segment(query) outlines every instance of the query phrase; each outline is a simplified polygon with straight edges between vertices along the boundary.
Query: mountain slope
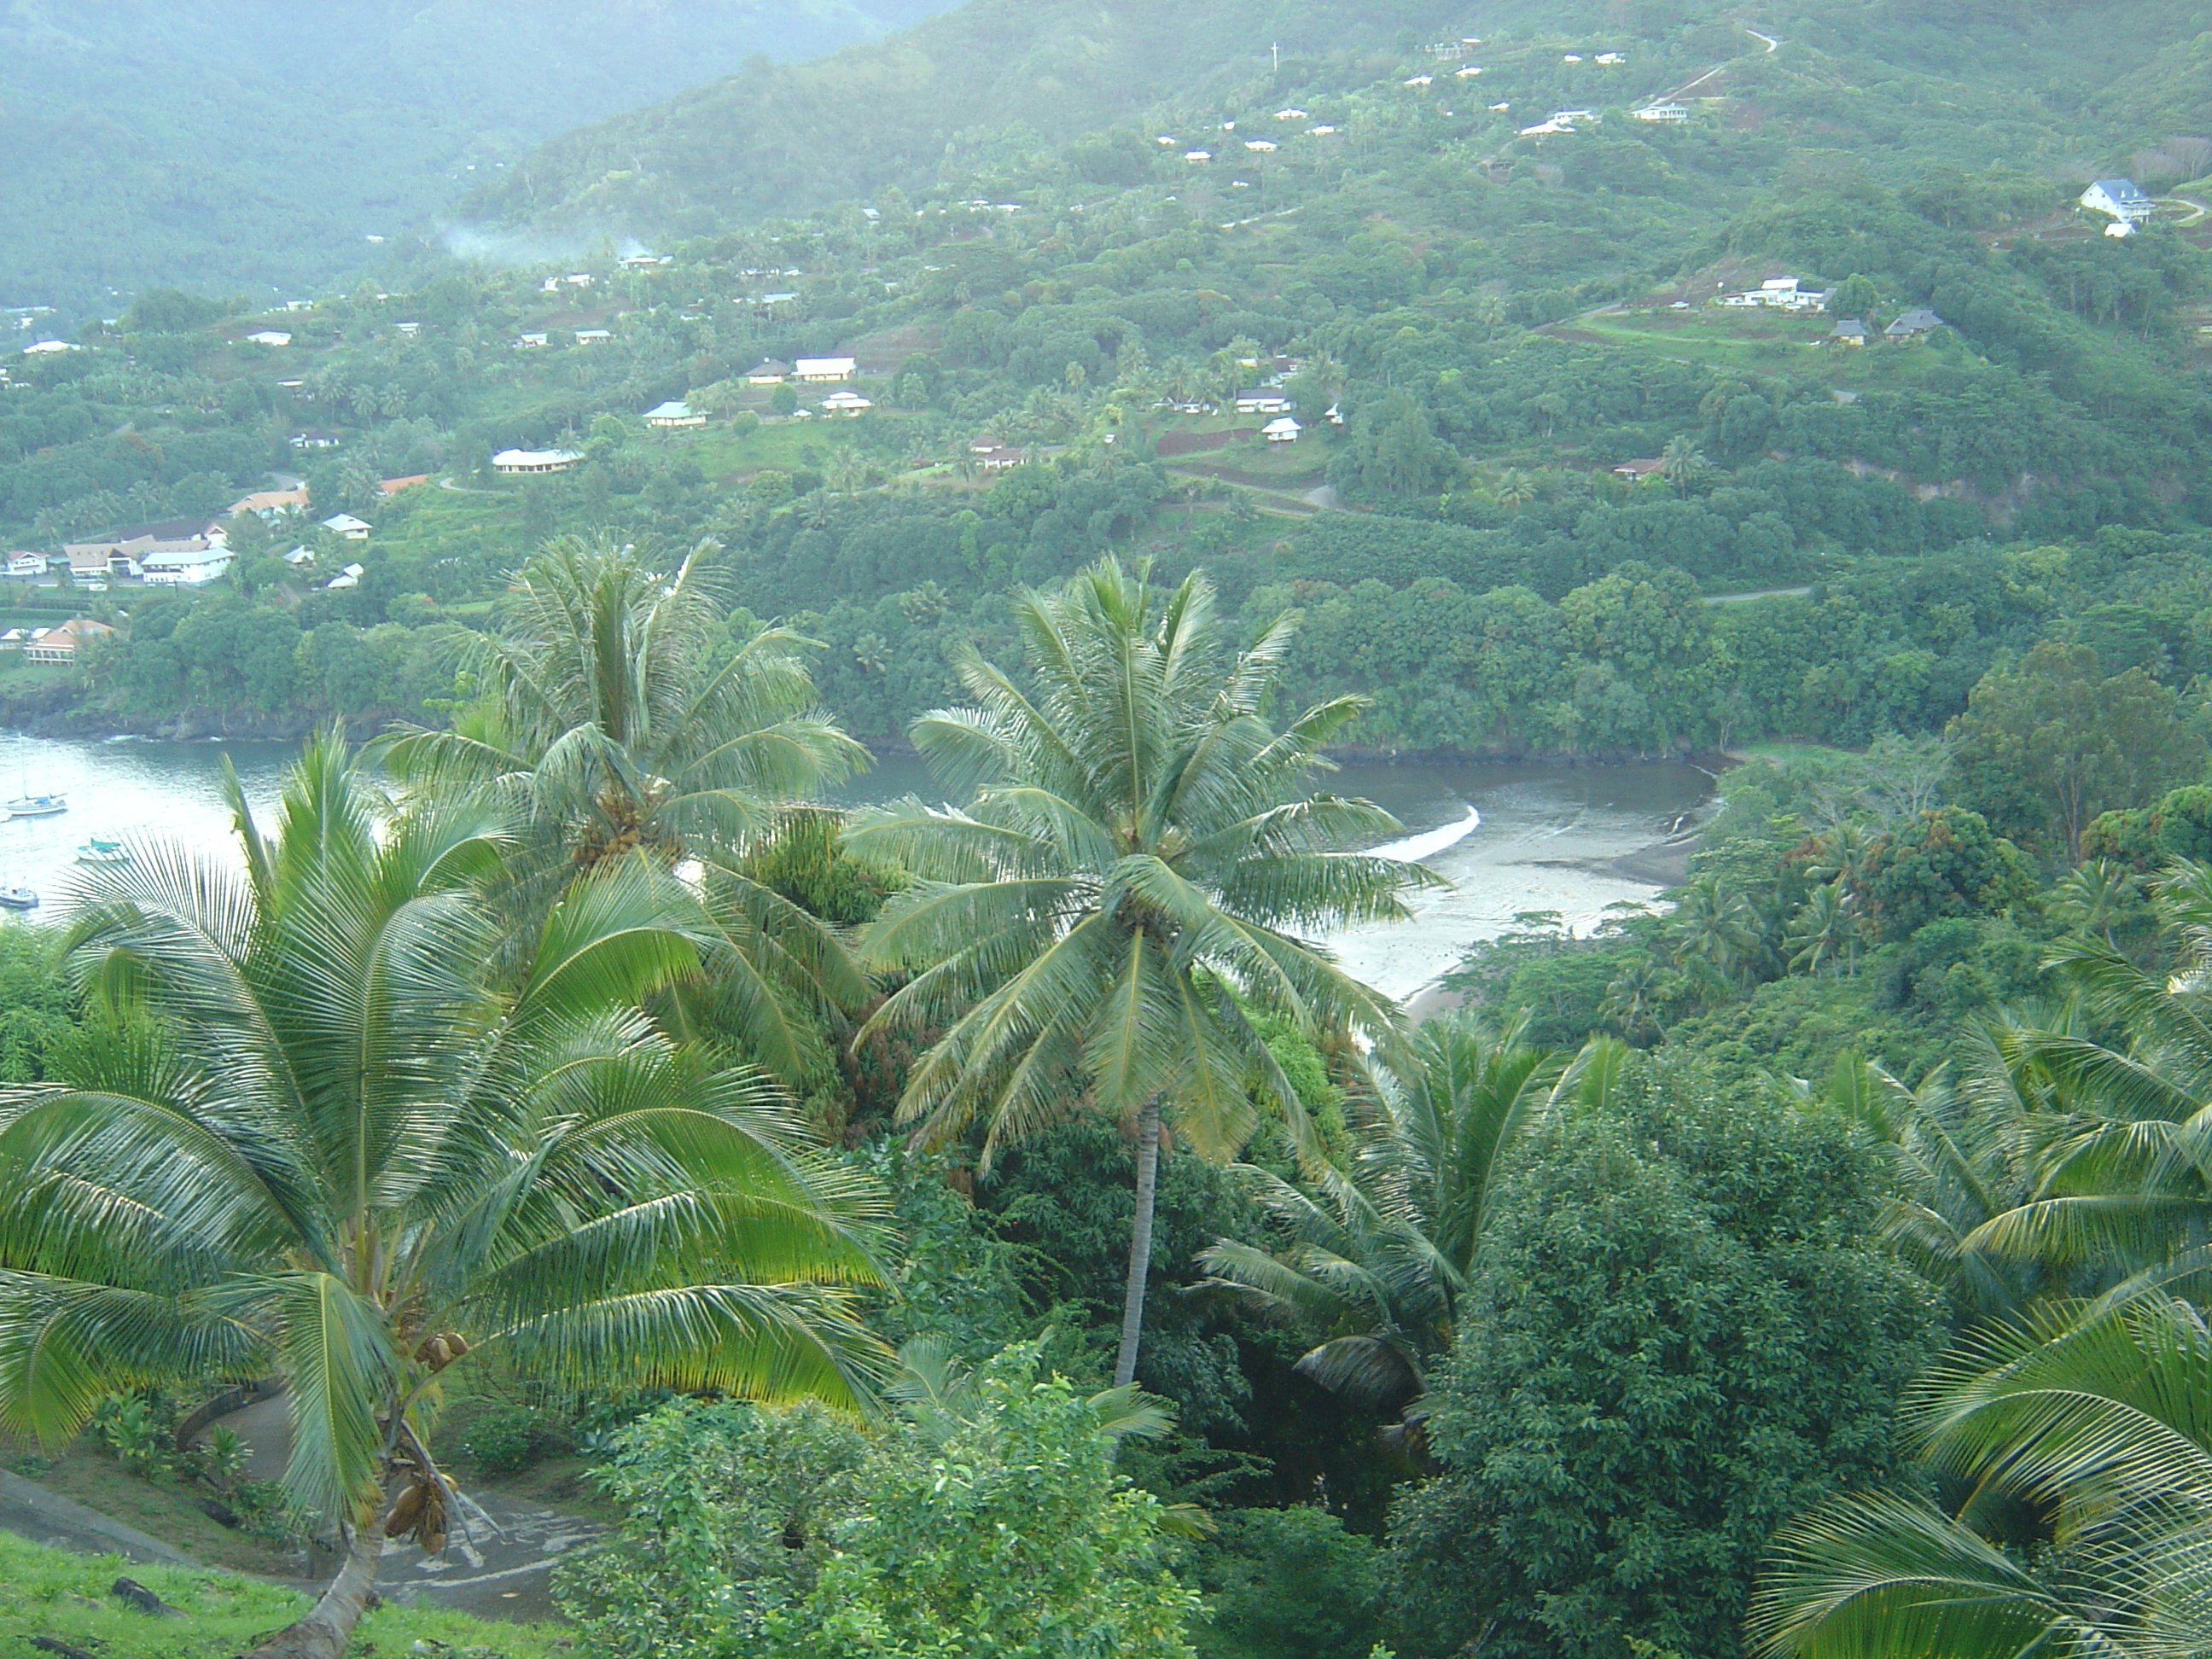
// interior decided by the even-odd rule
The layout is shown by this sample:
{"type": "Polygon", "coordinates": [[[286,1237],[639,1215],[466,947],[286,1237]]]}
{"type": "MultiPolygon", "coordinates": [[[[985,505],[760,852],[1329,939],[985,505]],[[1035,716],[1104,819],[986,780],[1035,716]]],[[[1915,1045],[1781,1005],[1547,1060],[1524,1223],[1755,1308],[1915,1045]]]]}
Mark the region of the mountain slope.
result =
{"type": "Polygon", "coordinates": [[[1457,37],[1464,6],[1449,0],[1211,0],[1200,6],[1170,0],[974,0],[888,40],[849,47],[820,62],[771,68],[763,64],[555,141],[469,200],[467,208],[495,222],[640,235],[701,234],[768,214],[792,213],[894,184],[908,190],[934,179],[949,146],[964,136],[1026,129],[1047,141],[1063,140],[1170,100],[1188,100],[1247,81],[1267,68],[1275,48],[1291,59],[1409,38],[1457,37]]]}
{"type": "Polygon", "coordinates": [[[270,290],[322,281],[374,253],[368,236],[398,233],[537,140],[733,68],[757,53],[804,57],[916,21],[940,0],[321,0],[307,7],[267,0],[0,1],[0,304],[118,309],[111,295],[157,282],[270,290]]]}

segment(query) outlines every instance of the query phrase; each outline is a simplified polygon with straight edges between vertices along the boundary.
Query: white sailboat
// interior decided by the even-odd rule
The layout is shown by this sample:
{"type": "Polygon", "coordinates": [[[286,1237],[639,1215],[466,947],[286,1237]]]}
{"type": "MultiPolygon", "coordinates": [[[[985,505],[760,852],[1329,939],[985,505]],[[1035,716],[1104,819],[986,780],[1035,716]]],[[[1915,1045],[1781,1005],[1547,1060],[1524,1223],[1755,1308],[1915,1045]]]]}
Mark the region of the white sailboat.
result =
{"type": "Polygon", "coordinates": [[[19,775],[19,795],[4,803],[9,818],[27,818],[53,816],[68,811],[67,796],[60,793],[34,793],[28,789],[24,737],[19,732],[18,744],[19,775]]]}

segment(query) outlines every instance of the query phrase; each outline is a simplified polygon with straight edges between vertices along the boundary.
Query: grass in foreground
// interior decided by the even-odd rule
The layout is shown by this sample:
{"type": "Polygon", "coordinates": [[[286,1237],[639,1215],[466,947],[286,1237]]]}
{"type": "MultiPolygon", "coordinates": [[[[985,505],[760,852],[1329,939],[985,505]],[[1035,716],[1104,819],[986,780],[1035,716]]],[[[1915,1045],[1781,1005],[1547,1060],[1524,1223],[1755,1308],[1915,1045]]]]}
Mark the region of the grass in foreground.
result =
{"type": "MultiPolygon", "coordinates": [[[[0,1654],[28,1653],[31,1638],[46,1636],[107,1659],[216,1659],[242,1651],[257,1638],[283,1626],[309,1605],[307,1597],[283,1588],[216,1572],[135,1565],[114,1556],[88,1557],[54,1550],[0,1534],[0,1654]],[[120,1576],[134,1577],[188,1616],[176,1619],[140,1613],[108,1595],[110,1586],[120,1576]]],[[[571,1637],[552,1626],[494,1623],[442,1611],[389,1605],[367,1614],[356,1632],[352,1654],[402,1655],[420,1641],[486,1659],[544,1659],[573,1651],[571,1637]]]]}

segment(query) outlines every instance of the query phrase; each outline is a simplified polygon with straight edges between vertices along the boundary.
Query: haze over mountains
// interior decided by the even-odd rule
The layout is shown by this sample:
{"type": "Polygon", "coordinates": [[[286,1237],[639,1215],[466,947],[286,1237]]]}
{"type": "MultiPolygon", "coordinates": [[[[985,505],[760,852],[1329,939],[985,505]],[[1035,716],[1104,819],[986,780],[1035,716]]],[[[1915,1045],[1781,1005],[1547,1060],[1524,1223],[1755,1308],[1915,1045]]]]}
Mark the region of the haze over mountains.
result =
{"type": "Polygon", "coordinates": [[[910,23],[939,8],[943,0],[0,0],[0,305],[113,306],[111,297],[155,282],[267,294],[326,281],[374,254],[369,237],[401,234],[538,141],[732,70],[754,55],[803,58],[910,23]]]}

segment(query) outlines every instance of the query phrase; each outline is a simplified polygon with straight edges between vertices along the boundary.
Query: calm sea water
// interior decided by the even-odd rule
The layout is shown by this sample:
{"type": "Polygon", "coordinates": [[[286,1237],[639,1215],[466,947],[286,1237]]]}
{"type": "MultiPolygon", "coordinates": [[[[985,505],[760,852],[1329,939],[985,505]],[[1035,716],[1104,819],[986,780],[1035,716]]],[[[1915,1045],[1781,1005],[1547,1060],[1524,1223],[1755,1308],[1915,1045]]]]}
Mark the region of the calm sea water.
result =
{"type": "MultiPolygon", "coordinates": [[[[1419,860],[1454,884],[1448,890],[1419,896],[1412,921],[1349,930],[1329,940],[1350,968],[1394,995],[1408,995],[1453,965],[1468,945],[1504,931],[1520,912],[1555,909],[1579,929],[1595,924],[1609,903],[1649,900],[1657,887],[1612,863],[1682,831],[1711,798],[1711,776],[1694,766],[1663,763],[1605,767],[1539,763],[1389,764],[1346,763],[1327,787],[1376,801],[1401,820],[1407,834],[1392,849],[1419,860]]],[[[55,817],[0,821],[0,884],[27,884],[42,894],[46,918],[66,907],[78,848],[90,836],[132,841],[172,837],[204,851],[236,857],[232,817],[221,793],[225,763],[234,768],[251,805],[262,815],[273,805],[295,744],[49,739],[0,736],[0,798],[27,793],[64,793],[70,810],[55,817]]],[[[834,793],[854,805],[916,793],[933,802],[945,797],[921,762],[909,756],[890,756],[834,793]]]]}

